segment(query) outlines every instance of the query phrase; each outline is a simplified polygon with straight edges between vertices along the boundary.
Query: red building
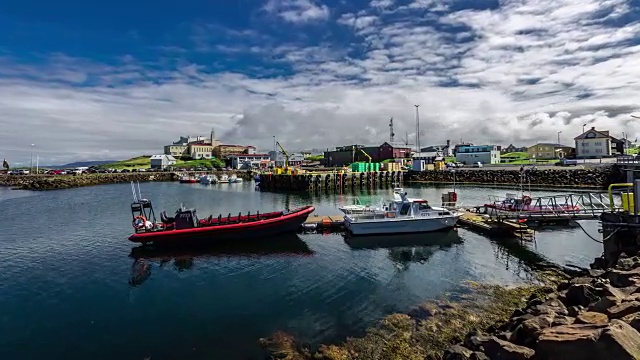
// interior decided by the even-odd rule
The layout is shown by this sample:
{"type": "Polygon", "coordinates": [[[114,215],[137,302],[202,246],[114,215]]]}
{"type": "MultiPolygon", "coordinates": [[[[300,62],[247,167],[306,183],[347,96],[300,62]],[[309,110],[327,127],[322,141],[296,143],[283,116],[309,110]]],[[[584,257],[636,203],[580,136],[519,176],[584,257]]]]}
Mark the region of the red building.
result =
{"type": "Polygon", "coordinates": [[[324,163],[328,166],[344,166],[358,161],[365,162],[369,160],[359,149],[361,149],[370,156],[372,162],[381,162],[388,159],[409,158],[411,155],[411,149],[403,144],[391,144],[386,142],[379,146],[362,146],[356,145],[339,147],[334,151],[328,151],[324,153],[324,163]]]}

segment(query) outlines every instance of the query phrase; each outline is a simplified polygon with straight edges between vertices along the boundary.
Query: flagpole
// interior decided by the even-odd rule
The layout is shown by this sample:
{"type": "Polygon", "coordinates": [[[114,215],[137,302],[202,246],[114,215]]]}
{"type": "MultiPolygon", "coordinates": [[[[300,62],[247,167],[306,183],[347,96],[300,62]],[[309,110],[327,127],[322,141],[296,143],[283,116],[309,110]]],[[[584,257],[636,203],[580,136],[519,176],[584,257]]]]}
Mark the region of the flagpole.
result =
{"type": "Polygon", "coordinates": [[[39,174],[39,155],[36,155],[36,174],[39,174]]]}

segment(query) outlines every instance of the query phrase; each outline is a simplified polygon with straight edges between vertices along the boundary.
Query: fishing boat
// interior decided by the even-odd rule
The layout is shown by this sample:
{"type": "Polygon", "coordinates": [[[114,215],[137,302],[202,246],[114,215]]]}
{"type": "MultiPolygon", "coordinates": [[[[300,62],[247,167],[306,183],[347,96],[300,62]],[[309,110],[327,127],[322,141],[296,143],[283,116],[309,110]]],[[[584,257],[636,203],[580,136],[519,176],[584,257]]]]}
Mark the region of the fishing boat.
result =
{"type": "Polygon", "coordinates": [[[199,219],[196,214],[196,209],[189,209],[182,206],[178,209],[173,217],[169,217],[164,211],[160,213],[160,221],[157,220],[153,206],[150,200],[141,197],[139,185],[137,191],[132,181],[133,202],[131,203],[132,223],[135,232],[129,237],[130,241],[143,244],[152,243],[156,245],[182,243],[186,241],[197,240],[208,242],[213,242],[225,240],[238,240],[251,238],[264,237],[297,232],[311,213],[315,210],[313,206],[306,206],[291,210],[285,210],[266,213],[250,213],[234,215],[211,215],[203,219],[199,219]]]}
{"type": "Polygon", "coordinates": [[[408,198],[406,192],[402,193],[394,193],[399,195],[380,211],[358,214],[344,214],[345,227],[352,235],[397,234],[429,232],[442,230],[453,228],[459,219],[461,214],[455,211],[440,207],[431,207],[426,199],[422,199],[408,198]]]}
{"type": "Polygon", "coordinates": [[[199,182],[202,184],[208,185],[209,184],[216,183],[217,181],[217,177],[214,175],[204,174],[199,178],[199,182]]]}
{"type": "Polygon", "coordinates": [[[225,174],[222,174],[218,180],[218,183],[229,183],[229,176],[225,174]]]}
{"type": "Polygon", "coordinates": [[[186,175],[181,175],[179,178],[179,182],[182,183],[196,183],[200,180],[195,176],[191,175],[184,174],[186,175]]]}
{"type": "MultiPolygon", "coordinates": [[[[362,204],[360,200],[356,197],[354,201],[354,204],[339,206],[338,209],[345,214],[360,214],[380,212],[384,212],[384,200],[381,199],[380,203],[376,206],[369,204],[362,204]]],[[[394,196],[394,200],[400,199],[398,194],[405,191],[401,188],[394,188],[393,192],[394,196]]]]}

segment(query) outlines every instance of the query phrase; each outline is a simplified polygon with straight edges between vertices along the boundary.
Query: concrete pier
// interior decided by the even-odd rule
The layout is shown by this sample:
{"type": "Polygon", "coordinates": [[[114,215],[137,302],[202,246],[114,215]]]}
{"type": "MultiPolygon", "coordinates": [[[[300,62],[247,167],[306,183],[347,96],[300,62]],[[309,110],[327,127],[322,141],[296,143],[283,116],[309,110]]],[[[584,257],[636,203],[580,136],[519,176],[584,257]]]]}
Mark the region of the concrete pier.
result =
{"type": "Polygon", "coordinates": [[[315,192],[322,190],[369,189],[399,186],[404,182],[405,174],[403,171],[380,171],[382,172],[336,173],[308,173],[291,175],[289,174],[261,174],[260,179],[259,186],[261,190],[272,191],[292,191],[315,192]]]}

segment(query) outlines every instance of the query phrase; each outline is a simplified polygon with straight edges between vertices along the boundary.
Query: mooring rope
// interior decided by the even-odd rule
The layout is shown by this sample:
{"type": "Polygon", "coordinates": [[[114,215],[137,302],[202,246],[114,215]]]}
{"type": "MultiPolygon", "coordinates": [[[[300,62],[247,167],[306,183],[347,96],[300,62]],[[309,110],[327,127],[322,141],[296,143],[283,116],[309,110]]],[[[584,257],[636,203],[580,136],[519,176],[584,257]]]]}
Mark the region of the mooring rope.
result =
{"type": "Polygon", "coordinates": [[[610,234],[605,238],[601,240],[597,239],[590,235],[582,225],[575,220],[572,221],[579,226],[588,237],[594,241],[602,244],[603,242],[608,240],[614,236],[620,228],[620,227],[617,228],[610,234]]]}

